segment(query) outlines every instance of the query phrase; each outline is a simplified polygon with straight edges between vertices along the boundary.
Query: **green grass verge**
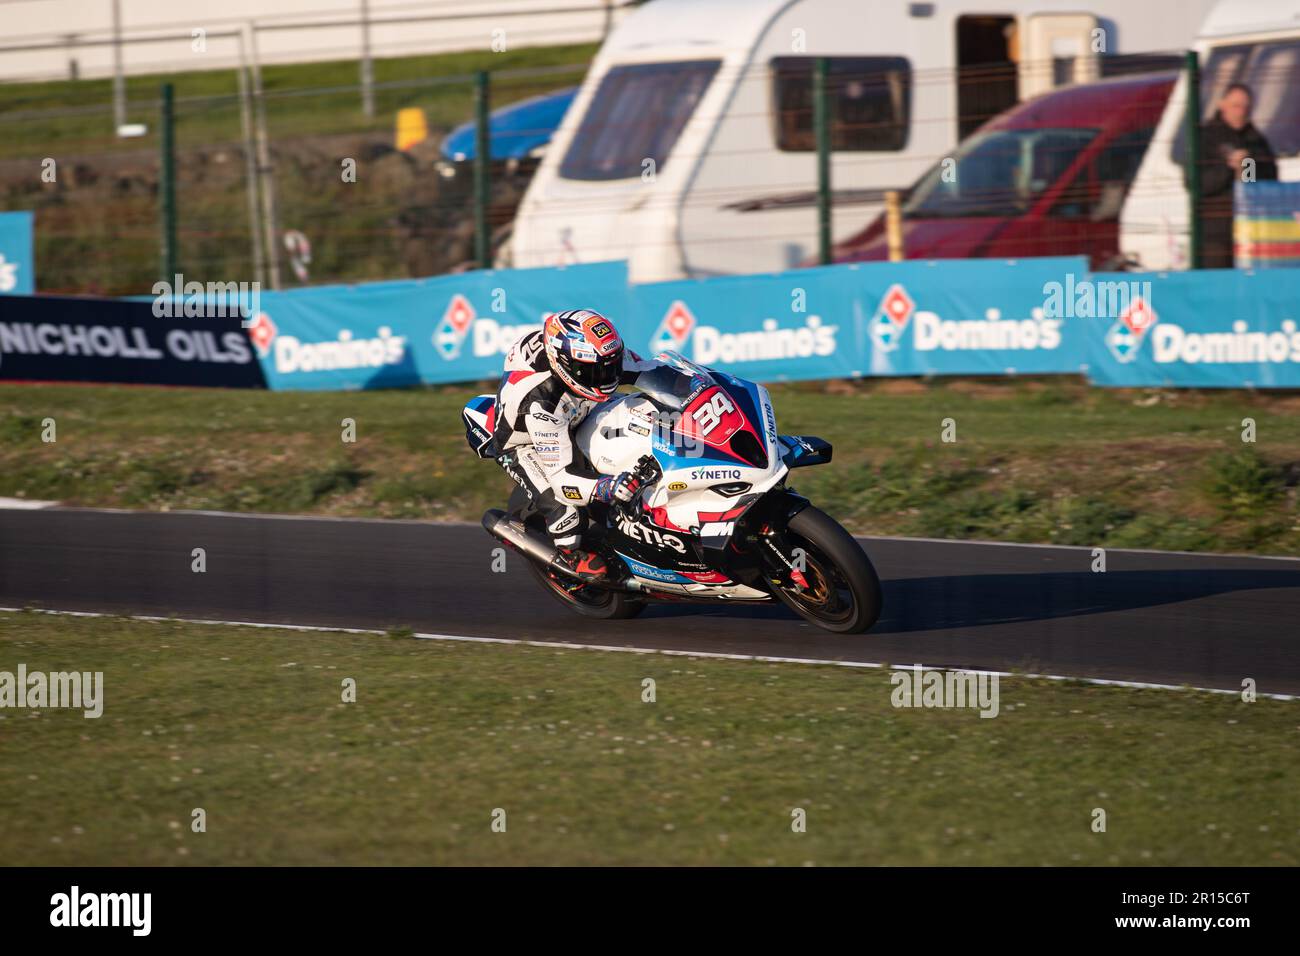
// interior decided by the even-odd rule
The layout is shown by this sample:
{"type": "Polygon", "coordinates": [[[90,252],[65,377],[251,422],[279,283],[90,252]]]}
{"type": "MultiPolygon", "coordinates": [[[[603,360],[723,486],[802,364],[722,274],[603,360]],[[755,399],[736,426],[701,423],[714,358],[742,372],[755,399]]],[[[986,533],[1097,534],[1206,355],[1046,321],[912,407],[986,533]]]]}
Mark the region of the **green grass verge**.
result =
{"type": "MultiPolygon", "coordinates": [[[[433,128],[450,127],[473,118],[473,73],[482,70],[501,72],[587,64],[598,48],[598,43],[519,48],[495,54],[490,49],[374,60],[375,116],[366,119],[361,110],[358,60],[264,66],[262,73],[268,131],[272,138],[393,130],[395,111],[411,105],[423,108],[433,128]]],[[[0,131],[12,125],[14,134],[0,139],[0,158],[59,156],[158,150],[157,127],[161,84],[173,84],[178,122],[178,148],[241,141],[237,73],[233,70],[208,70],[127,77],[128,121],[148,124],[146,137],[120,140],[114,134],[111,78],[0,85],[0,131]]],[[[579,83],[585,70],[556,76],[501,77],[494,89],[494,107],[546,90],[579,83]]]]}
{"type": "Polygon", "coordinates": [[[105,704],[99,720],[68,710],[0,710],[0,835],[9,865],[272,864],[673,864],[1296,865],[1300,859],[1297,703],[1183,691],[1154,691],[1021,679],[1001,680],[999,716],[984,720],[973,710],[894,709],[888,671],[413,640],[409,637],[296,632],[24,614],[0,614],[0,671],[103,671],[105,704]],[[356,681],[356,702],[342,702],[343,679],[356,681]],[[655,680],[655,703],[641,702],[644,678],[655,680]],[[794,809],[806,811],[806,833],[792,832],[794,809]],[[196,807],[206,812],[206,833],[190,829],[196,807]],[[1106,833],[1092,832],[1095,809],[1106,811],[1106,833]],[[497,808],[506,811],[506,833],[490,829],[497,808]]]}
{"type": "MultiPolygon", "coordinates": [[[[1157,392],[1092,389],[1075,380],[938,382],[888,381],[774,386],[772,393],[783,432],[822,435],[836,445],[833,464],[793,473],[792,484],[857,532],[1099,546],[1300,554],[1296,482],[1300,472],[1300,397],[1232,392],[1157,392]],[[1242,421],[1254,420],[1257,442],[1242,443],[1242,421]],[[941,441],[942,421],[955,421],[956,442],[941,441]]],[[[93,386],[43,387],[0,385],[0,495],[65,501],[72,504],[155,509],[221,509],[472,521],[503,502],[511,485],[499,469],[470,455],[458,411],[483,386],[353,393],[275,393],[93,386]],[[356,420],[357,442],[341,442],[342,419],[356,420]],[[43,420],[55,420],[57,442],[41,442],[43,420]]]]}

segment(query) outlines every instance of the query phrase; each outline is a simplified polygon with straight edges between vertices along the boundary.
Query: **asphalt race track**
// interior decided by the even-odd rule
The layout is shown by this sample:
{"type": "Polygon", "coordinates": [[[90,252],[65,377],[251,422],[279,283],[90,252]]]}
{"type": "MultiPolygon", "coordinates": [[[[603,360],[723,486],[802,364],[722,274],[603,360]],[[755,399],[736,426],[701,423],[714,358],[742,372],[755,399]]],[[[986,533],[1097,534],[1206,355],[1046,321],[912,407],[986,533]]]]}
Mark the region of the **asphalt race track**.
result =
{"type": "Polygon", "coordinates": [[[1250,676],[1261,693],[1300,694],[1300,560],[1108,551],[1106,572],[1094,573],[1089,549],[890,539],[861,539],[884,581],[885,613],[870,634],[846,637],[823,633],[779,606],[656,605],[631,622],[592,623],[565,610],[532,581],[519,555],[509,552],[506,574],[490,571],[495,541],[476,525],[179,513],[137,513],[55,508],[0,511],[0,606],[364,628],[409,627],[420,632],[798,658],[977,668],[1234,689],[1250,676]],[[194,548],[206,549],[206,573],[191,571],[194,548]]]}

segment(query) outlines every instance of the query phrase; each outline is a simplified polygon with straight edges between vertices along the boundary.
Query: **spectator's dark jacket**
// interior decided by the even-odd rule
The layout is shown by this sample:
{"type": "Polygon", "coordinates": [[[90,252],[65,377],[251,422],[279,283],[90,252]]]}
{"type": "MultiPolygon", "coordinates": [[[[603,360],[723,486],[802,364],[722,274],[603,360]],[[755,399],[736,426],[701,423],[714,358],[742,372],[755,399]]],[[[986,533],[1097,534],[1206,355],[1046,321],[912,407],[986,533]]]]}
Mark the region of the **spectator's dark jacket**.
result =
{"type": "Polygon", "coordinates": [[[1243,148],[1256,163],[1255,180],[1277,180],[1277,167],[1275,157],[1267,140],[1253,124],[1249,123],[1240,130],[1231,128],[1216,111],[1215,116],[1202,127],[1200,141],[1200,183],[1202,196],[1207,198],[1231,191],[1234,180],[1240,175],[1240,170],[1235,171],[1226,164],[1228,153],[1243,148]]]}
{"type": "Polygon", "coordinates": [[[1201,128],[1199,161],[1201,197],[1199,205],[1202,226],[1201,265],[1205,268],[1230,268],[1234,265],[1233,244],[1233,183],[1241,174],[1241,168],[1234,169],[1227,164],[1227,156],[1236,149],[1243,149],[1255,162],[1254,179],[1258,181],[1277,180],[1277,164],[1269,143],[1254,125],[1249,123],[1240,130],[1231,128],[1217,111],[1215,116],[1201,128]]]}

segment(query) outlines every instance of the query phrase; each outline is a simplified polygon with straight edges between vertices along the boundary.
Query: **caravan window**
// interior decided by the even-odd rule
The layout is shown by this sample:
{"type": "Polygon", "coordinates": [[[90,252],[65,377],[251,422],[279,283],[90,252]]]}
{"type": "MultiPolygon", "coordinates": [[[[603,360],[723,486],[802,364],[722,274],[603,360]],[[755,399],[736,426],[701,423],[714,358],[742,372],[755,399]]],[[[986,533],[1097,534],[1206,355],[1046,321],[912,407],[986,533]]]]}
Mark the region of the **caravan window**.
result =
{"type": "MultiPolygon", "coordinates": [[[[833,151],[895,151],[904,149],[908,139],[911,84],[911,65],[902,57],[828,57],[828,96],[830,101],[831,147],[833,151]]],[[[781,151],[811,151],[816,149],[812,96],[814,57],[778,57],[771,60],[776,144],[781,151]]]]}
{"type": "MultiPolygon", "coordinates": [[[[1222,46],[1212,50],[1202,71],[1202,99],[1203,121],[1208,121],[1215,113],[1218,101],[1230,84],[1241,82],[1250,87],[1254,98],[1252,122],[1267,139],[1278,157],[1300,154],[1300,42],[1289,40],[1284,42],[1222,46]]],[[[1184,153],[1185,127],[1181,124],[1171,151],[1173,161],[1182,165],[1184,153]]]]}
{"type": "Polygon", "coordinates": [[[652,159],[656,172],[662,172],[669,153],[717,71],[720,60],[703,60],[617,66],[604,75],[560,168],[561,177],[576,180],[614,180],[641,177],[644,159],[652,159]]]}

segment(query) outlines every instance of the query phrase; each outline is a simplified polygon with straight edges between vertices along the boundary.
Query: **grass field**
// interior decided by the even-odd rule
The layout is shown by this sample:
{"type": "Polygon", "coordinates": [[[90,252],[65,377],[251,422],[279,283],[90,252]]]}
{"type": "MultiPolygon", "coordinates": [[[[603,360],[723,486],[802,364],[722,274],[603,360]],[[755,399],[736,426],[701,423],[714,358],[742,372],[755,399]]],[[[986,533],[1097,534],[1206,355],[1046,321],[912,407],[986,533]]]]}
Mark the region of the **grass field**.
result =
{"type": "Polygon", "coordinates": [[[1300,862],[1299,727],[1295,702],[1015,679],[1001,681],[999,716],[984,720],[974,710],[894,709],[888,671],[417,640],[408,636],[314,633],[0,613],[0,671],[103,671],[104,709],[98,720],[70,710],[0,710],[0,834],[6,865],[211,864],[750,864],[1295,865],[1300,862]],[[206,812],[206,833],[190,829],[196,807],[206,812]],[[355,680],[356,702],[342,702],[343,679],[355,680]],[[806,833],[792,832],[793,810],[806,812],[806,833]],[[642,702],[643,679],[655,680],[655,703],[642,702]],[[1091,829],[1097,808],[1106,812],[1106,833],[1091,829]],[[506,832],[490,829],[497,809],[505,811],[506,832]]]}
{"type": "MultiPolygon", "coordinates": [[[[833,464],[794,473],[791,483],[857,532],[1105,546],[1300,554],[1300,522],[1296,502],[1300,463],[1300,400],[1294,396],[1092,389],[1072,380],[888,381],[775,386],[773,396],[782,432],[823,435],[837,447],[833,464]],[[1243,419],[1254,420],[1257,442],[1242,443],[1243,419]],[[942,421],[955,422],[956,442],[941,441],[942,421]]],[[[348,393],[276,393],[88,386],[44,387],[0,385],[0,495],[142,509],[209,509],[472,520],[504,501],[511,485],[499,469],[475,459],[465,445],[458,411],[467,398],[489,386],[348,393]],[[341,442],[343,418],[356,419],[357,442],[341,442]],[[55,420],[57,442],[40,440],[46,418],[55,420]]]]}
{"type": "MultiPolygon", "coordinates": [[[[583,66],[595,54],[597,43],[518,48],[498,53],[488,50],[375,59],[375,116],[366,119],[361,110],[358,61],[348,60],[265,66],[262,71],[268,129],[272,138],[392,130],[396,111],[407,106],[422,107],[434,129],[462,123],[473,116],[473,74],[482,69],[506,74],[495,87],[494,103],[499,105],[558,86],[572,85],[580,81],[583,70],[546,77],[545,68],[583,66]],[[539,71],[537,75],[511,75],[511,71],[539,71]]],[[[240,125],[237,76],[234,70],[203,70],[127,77],[128,121],[148,124],[147,136],[122,140],[114,136],[111,78],[0,85],[0,131],[12,124],[14,134],[0,139],[0,158],[157,150],[157,126],[161,84],[172,83],[177,105],[179,147],[240,141],[240,125]]]]}

